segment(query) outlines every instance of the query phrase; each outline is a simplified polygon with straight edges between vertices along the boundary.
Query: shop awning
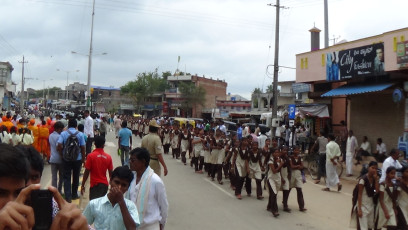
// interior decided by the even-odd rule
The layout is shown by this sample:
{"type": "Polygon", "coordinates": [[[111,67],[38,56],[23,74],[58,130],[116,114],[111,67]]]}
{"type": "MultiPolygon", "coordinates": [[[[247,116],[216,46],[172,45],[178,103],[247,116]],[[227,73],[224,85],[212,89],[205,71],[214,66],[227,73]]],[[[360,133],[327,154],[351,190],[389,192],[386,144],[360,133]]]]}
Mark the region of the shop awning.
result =
{"type": "Polygon", "coordinates": [[[394,84],[390,83],[382,83],[384,84],[366,85],[345,85],[325,93],[326,94],[321,95],[321,97],[330,97],[343,95],[347,95],[360,94],[374,92],[382,91],[392,86],[394,84]]]}

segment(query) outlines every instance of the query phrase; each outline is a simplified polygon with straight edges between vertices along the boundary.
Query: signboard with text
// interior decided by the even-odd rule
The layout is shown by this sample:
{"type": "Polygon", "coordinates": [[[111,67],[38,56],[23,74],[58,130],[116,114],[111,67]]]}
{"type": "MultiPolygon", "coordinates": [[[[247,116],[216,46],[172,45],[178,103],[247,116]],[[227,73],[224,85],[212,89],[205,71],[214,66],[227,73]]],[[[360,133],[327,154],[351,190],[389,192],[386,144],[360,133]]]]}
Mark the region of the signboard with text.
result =
{"type": "Polygon", "coordinates": [[[359,47],[351,49],[333,52],[326,54],[326,81],[342,81],[351,79],[355,77],[364,76],[383,75],[385,74],[384,55],[384,44],[382,43],[375,44],[359,47]]]}
{"type": "Polygon", "coordinates": [[[289,119],[295,119],[296,105],[294,104],[290,104],[288,107],[289,113],[288,115],[289,119]]]}
{"type": "Polygon", "coordinates": [[[399,68],[408,68],[408,41],[404,41],[406,42],[401,42],[397,44],[397,63],[399,66],[399,68]]]}

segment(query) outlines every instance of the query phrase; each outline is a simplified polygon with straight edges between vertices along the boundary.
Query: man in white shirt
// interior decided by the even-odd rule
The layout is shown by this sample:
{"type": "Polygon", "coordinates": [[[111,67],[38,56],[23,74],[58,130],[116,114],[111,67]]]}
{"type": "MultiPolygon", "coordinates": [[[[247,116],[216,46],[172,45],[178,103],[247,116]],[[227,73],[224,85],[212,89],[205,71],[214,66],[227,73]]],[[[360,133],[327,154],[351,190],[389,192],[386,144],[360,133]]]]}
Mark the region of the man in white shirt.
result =
{"type": "Polygon", "coordinates": [[[335,142],[335,138],[333,134],[329,134],[328,139],[329,143],[326,146],[326,188],[322,190],[325,191],[330,191],[330,187],[333,187],[337,185],[339,192],[342,188],[342,186],[339,180],[339,178],[336,170],[339,158],[341,155],[341,153],[339,145],[335,142]]]}
{"type": "Polygon", "coordinates": [[[89,110],[85,110],[84,114],[85,118],[84,127],[84,135],[88,136],[87,137],[86,146],[86,155],[87,155],[92,152],[92,146],[94,135],[94,122],[89,113],[89,110]]]}
{"type": "Polygon", "coordinates": [[[386,177],[386,171],[388,167],[392,166],[396,168],[397,170],[402,168],[402,166],[398,160],[399,156],[400,156],[399,151],[398,149],[392,149],[390,153],[390,156],[383,162],[382,169],[382,174],[380,179],[379,182],[380,183],[384,182],[386,177]]]}
{"type": "Polygon", "coordinates": [[[376,154],[375,152],[374,156],[378,162],[383,162],[386,158],[386,153],[387,151],[385,143],[383,143],[382,138],[378,138],[377,141],[376,154]]]}
{"type": "Polygon", "coordinates": [[[149,152],[144,148],[136,148],[130,152],[130,157],[129,161],[130,169],[135,172],[135,177],[131,183],[128,191],[125,197],[135,203],[138,209],[140,220],[140,224],[138,230],[163,230],[167,221],[168,211],[168,204],[166,192],[164,184],[162,180],[149,166],[150,158],[149,152]]]}
{"type": "Polygon", "coordinates": [[[353,131],[351,130],[349,130],[346,145],[346,167],[347,177],[353,176],[352,171],[353,161],[353,157],[355,156],[358,146],[357,140],[355,136],[353,135],[353,131]]]}
{"type": "Polygon", "coordinates": [[[363,142],[361,144],[360,148],[357,153],[356,159],[357,161],[355,165],[361,164],[360,163],[361,159],[362,161],[362,156],[370,156],[371,154],[371,149],[370,142],[368,142],[368,140],[367,136],[364,136],[363,138],[363,142]]]}

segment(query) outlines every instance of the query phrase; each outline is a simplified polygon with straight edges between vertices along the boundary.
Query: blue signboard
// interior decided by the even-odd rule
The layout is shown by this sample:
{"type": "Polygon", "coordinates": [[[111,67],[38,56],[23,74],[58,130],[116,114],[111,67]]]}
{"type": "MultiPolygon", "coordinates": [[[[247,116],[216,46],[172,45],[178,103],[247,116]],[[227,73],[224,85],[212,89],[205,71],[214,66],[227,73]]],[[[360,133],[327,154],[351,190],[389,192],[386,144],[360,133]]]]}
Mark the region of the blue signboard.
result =
{"type": "Polygon", "coordinates": [[[295,117],[296,105],[294,104],[290,104],[288,110],[289,108],[289,119],[295,119],[295,117]]]}

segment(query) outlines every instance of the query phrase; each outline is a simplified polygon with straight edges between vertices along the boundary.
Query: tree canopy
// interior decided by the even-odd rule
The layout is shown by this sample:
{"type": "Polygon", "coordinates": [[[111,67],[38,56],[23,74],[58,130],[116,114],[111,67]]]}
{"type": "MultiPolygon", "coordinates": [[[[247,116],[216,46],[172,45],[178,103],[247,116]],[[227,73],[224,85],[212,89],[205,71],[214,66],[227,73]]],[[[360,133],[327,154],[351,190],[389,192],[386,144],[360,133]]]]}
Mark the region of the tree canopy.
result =
{"type": "Polygon", "coordinates": [[[161,77],[157,72],[157,68],[155,72],[148,72],[140,73],[136,76],[136,80],[131,81],[127,82],[124,86],[121,87],[121,93],[131,96],[135,101],[137,105],[142,105],[146,98],[150,97],[157,93],[163,93],[168,87],[167,83],[166,78],[172,74],[169,72],[164,72],[161,77]]]}

